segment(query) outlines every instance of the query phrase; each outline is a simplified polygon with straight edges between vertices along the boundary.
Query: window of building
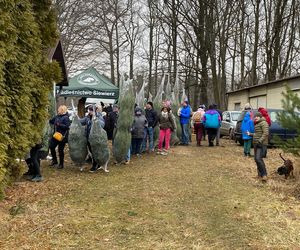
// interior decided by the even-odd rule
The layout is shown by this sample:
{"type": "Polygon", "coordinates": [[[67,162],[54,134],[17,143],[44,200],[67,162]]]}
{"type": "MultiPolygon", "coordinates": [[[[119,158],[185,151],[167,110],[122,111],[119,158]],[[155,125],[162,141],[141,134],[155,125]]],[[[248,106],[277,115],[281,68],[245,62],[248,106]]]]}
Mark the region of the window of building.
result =
{"type": "Polygon", "coordinates": [[[238,103],[234,103],[234,111],[240,111],[241,109],[241,103],[240,102],[238,103]]]}

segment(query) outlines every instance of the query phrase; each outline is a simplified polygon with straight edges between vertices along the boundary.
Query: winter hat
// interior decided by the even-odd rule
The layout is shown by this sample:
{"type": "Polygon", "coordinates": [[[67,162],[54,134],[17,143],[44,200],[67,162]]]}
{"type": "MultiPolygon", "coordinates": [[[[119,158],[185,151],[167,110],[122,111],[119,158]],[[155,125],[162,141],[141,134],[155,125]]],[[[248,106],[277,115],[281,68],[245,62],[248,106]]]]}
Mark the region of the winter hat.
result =
{"type": "Polygon", "coordinates": [[[262,114],[259,112],[257,112],[254,116],[254,117],[258,117],[262,118],[262,114]]]}
{"type": "Polygon", "coordinates": [[[198,107],[200,108],[204,110],[205,110],[206,106],[203,104],[202,104],[198,107]]]}
{"type": "Polygon", "coordinates": [[[140,107],[136,107],[134,111],[136,115],[141,115],[142,113],[142,109],[140,107]]]}
{"type": "Polygon", "coordinates": [[[217,107],[217,104],[214,103],[213,105],[212,103],[213,109],[217,109],[218,105],[217,107]]]}
{"type": "Polygon", "coordinates": [[[251,110],[252,108],[250,104],[251,103],[246,103],[244,107],[244,110],[251,110]]]}
{"type": "Polygon", "coordinates": [[[95,109],[96,108],[92,105],[91,104],[88,108],[89,111],[94,111],[95,109]]]}

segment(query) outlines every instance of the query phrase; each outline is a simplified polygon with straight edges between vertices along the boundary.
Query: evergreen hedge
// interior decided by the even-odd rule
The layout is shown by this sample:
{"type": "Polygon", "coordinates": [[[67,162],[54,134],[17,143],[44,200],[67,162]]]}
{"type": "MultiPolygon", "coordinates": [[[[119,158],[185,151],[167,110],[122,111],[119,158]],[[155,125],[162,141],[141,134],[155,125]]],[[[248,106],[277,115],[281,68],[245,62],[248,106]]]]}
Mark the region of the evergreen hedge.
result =
{"type": "Polygon", "coordinates": [[[51,0],[0,0],[0,112],[0,192],[2,193],[4,187],[20,175],[22,167],[17,159],[22,159],[31,146],[40,141],[47,114],[48,98],[53,82],[60,80],[61,75],[61,71],[57,63],[51,63],[47,61],[45,49],[53,46],[58,36],[56,29],[55,13],[51,6],[51,0]]]}
{"type": "Polygon", "coordinates": [[[296,156],[300,157],[300,113],[299,115],[300,109],[300,98],[297,93],[296,93],[287,86],[286,85],[286,90],[283,94],[282,105],[284,112],[278,112],[277,118],[282,127],[288,129],[288,130],[297,132],[297,136],[295,138],[289,139],[286,141],[282,141],[279,137],[275,138],[275,143],[279,146],[286,152],[292,153],[296,156]]]}

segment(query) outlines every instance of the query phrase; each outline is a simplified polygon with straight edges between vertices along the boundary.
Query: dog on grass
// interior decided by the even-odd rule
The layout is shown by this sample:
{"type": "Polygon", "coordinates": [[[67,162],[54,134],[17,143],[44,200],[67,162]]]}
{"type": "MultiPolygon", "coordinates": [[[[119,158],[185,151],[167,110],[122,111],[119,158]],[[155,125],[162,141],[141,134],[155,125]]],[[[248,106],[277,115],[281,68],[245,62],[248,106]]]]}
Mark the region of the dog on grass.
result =
{"type": "Polygon", "coordinates": [[[285,175],[285,179],[287,179],[289,177],[294,177],[293,173],[294,167],[293,168],[293,163],[292,161],[288,159],[284,159],[281,154],[281,153],[279,154],[281,158],[283,161],[283,165],[281,166],[277,169],[277,173],[280,175],[285,175]]]}

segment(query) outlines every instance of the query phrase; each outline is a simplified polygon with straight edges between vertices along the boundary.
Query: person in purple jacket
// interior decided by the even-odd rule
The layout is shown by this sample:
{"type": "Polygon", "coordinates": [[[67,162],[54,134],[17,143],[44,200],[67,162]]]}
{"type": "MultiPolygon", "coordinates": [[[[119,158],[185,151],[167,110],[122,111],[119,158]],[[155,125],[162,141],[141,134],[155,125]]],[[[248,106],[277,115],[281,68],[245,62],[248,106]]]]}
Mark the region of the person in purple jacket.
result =
{"type": "Polygon", "coordinates": [[[208,110],[205,113],[202,119],[204,126],[207,131],[208,137],[209,146],[211,147],[214,146],[214,143],[213,143],[217,135],[218,129],[220,128],[221,124],[221,118],[219,113],[215,110],[213,105],[210,105],[208,110]]]}
{"type": "Polygon", "coordinates": [[[182,103],[182,106],[179,113],[180,120],[182,131],[181,145],[189,145],[190,140],[189,135],[189,129],[191,113],[191,108],[189,105],[187,100],[182,103]]]}

